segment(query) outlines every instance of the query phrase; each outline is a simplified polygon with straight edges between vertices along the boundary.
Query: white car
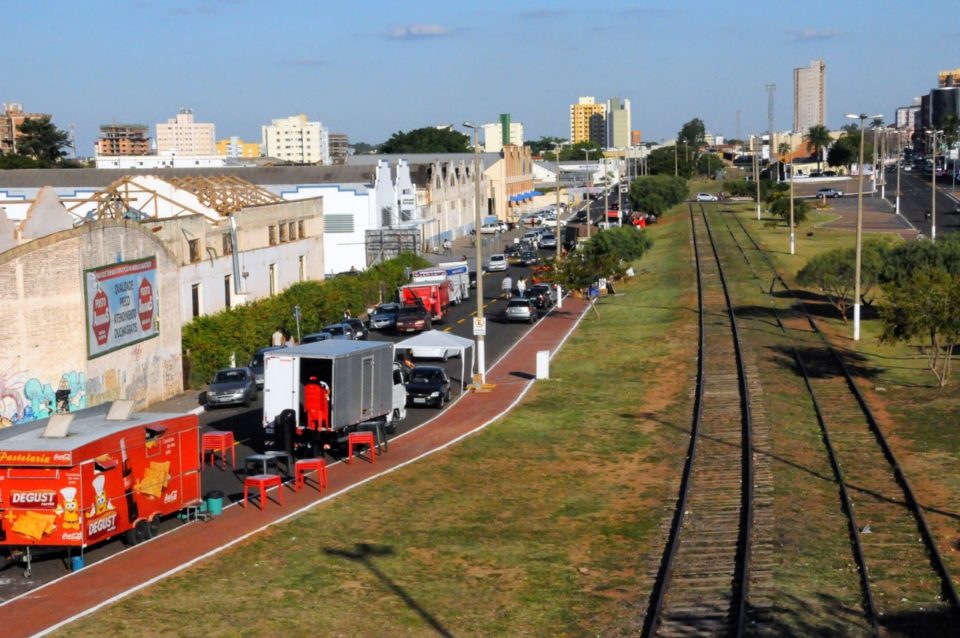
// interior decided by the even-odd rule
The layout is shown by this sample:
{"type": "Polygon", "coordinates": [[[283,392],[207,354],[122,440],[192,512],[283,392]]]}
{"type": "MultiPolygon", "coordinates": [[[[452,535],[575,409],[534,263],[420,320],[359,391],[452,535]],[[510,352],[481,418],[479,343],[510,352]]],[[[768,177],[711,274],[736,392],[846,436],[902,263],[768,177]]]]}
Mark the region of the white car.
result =
{"type": "Polygon", "coordinates": [[[486,265],[486,271],[490,272],[507,270],[507,259],[505,254],[499,253],[501,254],[491,254],[486,265]]]}
{"type": "Polygon", "coordinates": [[[480,232],[482,234],[494,234],[500,232],[501,228],[499,222],[486,222],[481,225],[480,232]]]}
{"type": "Polygon", "coordinates": [[[716,195],[709,193],[705,193],[701,192],[696,195],[696,202],[716,202],[720,200],[716,195]]]}

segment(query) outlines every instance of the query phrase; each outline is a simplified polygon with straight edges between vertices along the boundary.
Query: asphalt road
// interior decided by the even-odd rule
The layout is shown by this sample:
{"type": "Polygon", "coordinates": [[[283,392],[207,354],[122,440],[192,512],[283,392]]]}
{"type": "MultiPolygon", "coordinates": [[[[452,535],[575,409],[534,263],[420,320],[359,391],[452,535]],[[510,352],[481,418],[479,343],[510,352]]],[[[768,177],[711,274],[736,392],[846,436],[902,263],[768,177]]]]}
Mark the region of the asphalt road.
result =
{"type": "MultiPolygon", "coordinates": [[[[261,394],[251,407],[223,407],[201,412],[199,417],[203,432],[211,429],[232,431],[238,444],[236,448],[237,468],[205,465],[202,475],[202,494],[217,489],[226,495],[225,505],[242,499],[244,458],[263,451],[261,394]]],[[[487,369],[529,330],[530,326],[522,323],[507,323],[502,316],[506,302],[499,298],[502,279],[508,273],[515,281],[521,276],[530,276],[529,268],[510,266],[506,272],[488,273],[483,276],[485,315],[487,319],[487,332],[485,338],[486,362],[487,369]]],[[[30,576],[26,578],[22,562],[8,562],[0,568],[0,602],[33,590],[47,582],[68,574],[69,561],[64,552],[58,551],[34,557],[30,576]]],[[[460,305],[452,307],[447,319],[441,323],[434,323],[434,328],[472,339],[473,318],[476,313],[476,290],[471,290],[471,298],[460,305]]],[[[85,550],[84,559],[88,565],[127,549],[122,541],[117,538],[85,550]]],[[[438,414],[437,408],[408,407],[407,415],[397,428],[398,435],[423,423],[438,414]]],[[[458,356],[443,363],[438,360],[423,362],[444,366],[452,380],[452,401],[460,395],[460,360],[458,356]]],[[[516,230],[489,238],[483,255],[498,251],[522,231],[516,230]]],[[[410,335],[372,332],[369,339],[396,342],[410,335]]],[[[183,525],[179,518],[173,517],[161,522],[161,534],[183,525]]],[[[465,374],[468,384],[471,380],[469,368],[465,374]]],[[[602,211],[602,201],[593,209],[602,211]]],[[[553,251],[541,251],[541,255],[549,255],[553,251]]],[[[473,256],[472,248],[468,255],[473,256]]]]}
{"type": "MultiPolygon", "coordinates": [[[[926,211],[932,211],[931,179],[917,172],[900,172],[900,213],[916,228],[927,237],[931,236],[933,216],[926,218],[926,211]]],[[[953,181],[949,178],[937,178],[938,189],[936,199],[936,214],[937,236],[949,232],[956,232],[960,227],[960,214],[956,213],[960,205],[960,201],[950,193],[953,181]]],[[[891,205],[895,207],[897,172],[893,170],[886,173],[886,181],[885,198],[891,205]]],[[[877,197],[881,196],[878,189],[877,197]]]]}

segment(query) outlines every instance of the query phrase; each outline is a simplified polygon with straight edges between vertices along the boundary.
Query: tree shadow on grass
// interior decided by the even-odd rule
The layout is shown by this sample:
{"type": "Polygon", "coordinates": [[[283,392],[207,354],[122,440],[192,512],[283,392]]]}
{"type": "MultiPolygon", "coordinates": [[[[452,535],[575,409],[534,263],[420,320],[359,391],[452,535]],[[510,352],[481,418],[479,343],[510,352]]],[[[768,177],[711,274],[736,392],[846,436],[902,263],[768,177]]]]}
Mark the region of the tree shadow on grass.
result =
{"type": "Polygon", "coordinates": [[[372,573],[410,608],[414,611],[433,629],[441,636],[450,638],[454,637],[446,628],[401,587],[397,584],[374,564],[374,558],[394,555],[393,548],[389,546],[364,543],[357,543],[353,549],[324,548],[324,552],[328,555],[346,559],[360,564],[372,573]]]}

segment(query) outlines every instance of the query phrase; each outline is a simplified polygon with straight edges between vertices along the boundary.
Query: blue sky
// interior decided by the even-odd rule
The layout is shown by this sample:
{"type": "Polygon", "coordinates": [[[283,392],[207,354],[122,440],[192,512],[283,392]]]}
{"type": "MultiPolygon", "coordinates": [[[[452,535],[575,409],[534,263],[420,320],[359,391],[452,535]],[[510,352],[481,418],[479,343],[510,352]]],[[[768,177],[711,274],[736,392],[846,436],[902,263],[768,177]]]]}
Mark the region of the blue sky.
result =
{"type": "Polygon", "coordinates": [[[214,122],[218,139],[232,135],[259,142],[261,124],[301,112],[355,141],[380,142],[394,132],[433,124],[494,121],[501,111],[524,123],[526,138],[569,134],[569,105],[582,95],[627,97],[632,101],[633,123],[647,141],[671,138],[685,121],[699,116],[712,132],[735,137],[739,110],[741,135],[767,128],[767,83],[776,83],[775,127],[783,131],[792,125],[792,70],[820,57],[826,61],[828,127],[843,126],[845,112],[883,113],[892,122],[894,110],[935,85],[937,71],[960,66],[960,22],[950,15],[960,2],[860,0],[790,2],[786,0],[641,2],[416,0],[410,1],[125,0],[43,1],[0,0],[5,26],[0,101],[21,103],[27,111],[52,113],[59,128],[75,124],[78,155],[90,155],[100,124],[112,121],[153,125],[174,116],[180,106],[193,108],[197,121],[214,122]]]}

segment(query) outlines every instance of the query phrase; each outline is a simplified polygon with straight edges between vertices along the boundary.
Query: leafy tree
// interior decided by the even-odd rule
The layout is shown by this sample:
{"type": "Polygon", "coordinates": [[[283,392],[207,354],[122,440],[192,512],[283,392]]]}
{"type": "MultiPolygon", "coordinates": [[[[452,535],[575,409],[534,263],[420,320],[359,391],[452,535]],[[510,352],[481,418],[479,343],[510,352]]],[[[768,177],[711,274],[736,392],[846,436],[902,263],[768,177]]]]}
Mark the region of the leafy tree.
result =
{"type": "Polygon", "coordinates": [[[905,285],[890,284],[884,285],[885,301],[880,308],[882,330],[880,338],[882,342],[909,342],[919,338],[929,340],[925,347],[928,357],[928,366],[942,388],[949,381],[953,350],[960,342],[960,315],[957,311],[960,306],[960,276],[950,273],[939,267],[923,267],[911,274],[905,285]]]}
{"type": "Polygon", "coordinates": [[[725,164],[721,157],[712,153],[705,153],[699,157],[697,164],[697,173],[712,177],[716,175],[717,172],[725,168],[725,164]]]}
{"type": "Polygon", "coordinates": [[[653,244],[645,231],[641,231],[631,226],[604,229],[588,241],[579,245],[577,250],[571,253],[561,261],[557,270],[557,277],[562,286],[571,289],[585,289],[600,277],[619,277],[624,275],[629,262],[640,259],[653,244]]]}
{"type": "Polygon", "coordinates": [[[743,196],[752,197],[756,196],[756,188],[754,182],[745,180],[726,180],[723,184],[723,191],[729,195],[743,197],[743,196]]]}
{"type": "Polygon", "coordinates": [[[531,154],[543,156],[549,159],[555,159],[554,148],[561,143],[566,143],[568,140],[558,137],[543,136],[537,140],[527,142],[527,145],[531,147],[531,154]]]}
{"type": "Polygon", "coordinates": [[[399,131],[395,133],[385,142],[380,147],[380,153],[386,154],[407,153],[450,153],[467,152],[471,150],[471,141],[469,136],[454,130],[446,128],[424,127],[407,132],[399,131]]]}
{"type": "MultiPolygon", "coordinates": [[[[859,161],[859,150],[861,131],[854,123],[844,127],[844,134],[829,148],[827,160],[829,166],[837,167],[842,166],[849,166],[859,161]]],[[[864,160],[866,163],[868,157],[872,157],[873,145],[868,136],[864,141],[864,160]]]]}
{"type": "MultiPolygon", "coordinates": [[[[803,268],[798,272],[797,281],[800,285],[817,288],[825,294],[828,300],[839,312],[843,322],[847,324],[847,311],[853,303],[855,288],[855,247],[834,249],[811,258],[803,268]]],[[[862,243],[861,266],[861,301],[869,306],[872,302],[872,294],[879,283],[879,278],[889,251],[889,245],[886,241],[870,239],[862,243]]]]}
{"type": "Polygon", "coordinates": [[[0,155],[0,169],[14,169],[39,168],[40,164],[37,160],[20,155],[0,155]]]}
{"type": "MultiPolygon", "coordinates": [[[[789,196],[780,196],[773,200],[770,206],[770,211],[777,216],[789,224],[790,212],[790,200],[789,196]]],[[[809,206],[806,200],[794,198],[794,209],[793,213],[794,219],[794,223],[798,226],[806,220],[809,210],[809,206]]]]}
{"type": "Polygon", "coordinates": [[[638,177],[631,183],[629,191],[629,198],[634,210],[661,215],[667,210],[677,204],[686,200],[689,194],[686,180],[681,177],[675,177],[671,175],[654,175],[638,177]]]}
{"type": "Polygon", "coordinates": [[[830,145],[832,139],[829,130],[824,125],[815,125],[810,127],[804,136],[804,140],[807,142],[808,146],[812,148],[817,158],[817,166],[818,172],[821,168],[822,150],[830,145]]]}
{"type": "Polygon", "coordinates": [[[683,149],[677,146],[671,146],[667,147],[662,147],[654,150],[648,155],[647,165],[651,175],[667,175],[674,176],[676,167],[677,175],[689,178],[693,175],[693,165],[690,163],[688,155],[683,149]]]}
{"type": "Polygon", "coordinates": [[[602,147],[594,141],[583,141],[570,146],[565,146],[560,152],[560,161],[585,161],[588,155],[583,151],[589,151],[590,162],[599,159],[602,155],[602,147]]]}
{"type": "Polygon", "coordinates": [[[51,122],[49,117],[27,119],[18,126],[17,148],[18,154],[36,160],[43,167],[53,166],[66,156],[66,149],[69,145],[69,134],[59,129],[51,122]]]}
{"type": "Polygon", "coordinates": [[[694,118],[683,125],[680,130],[677,137],[678,144],[686,143],[691,149],[698,150],[705,145],[705,137],[706,131],[704,122],[698,118],[694,118]]]}
{"type": "Polygon", "coordinates": [[[896,245],[891,251],[882,274],[882,281],[892,283],[899,286],[907,285],[915,272],[925,268],[940,268],[955,276],[960,276],[960,233],[949,233],[938,239],[936,243],[924,241],[914,242],[905,242],[896,245]]]}
{"type": "Polygon", "coordinates": [[[363,142],[356,142],[350,145],[353,149],[355,154],[361,155],[375,153],[379,150],[379,146],[375,144],[371,144],[363,142]]]}

